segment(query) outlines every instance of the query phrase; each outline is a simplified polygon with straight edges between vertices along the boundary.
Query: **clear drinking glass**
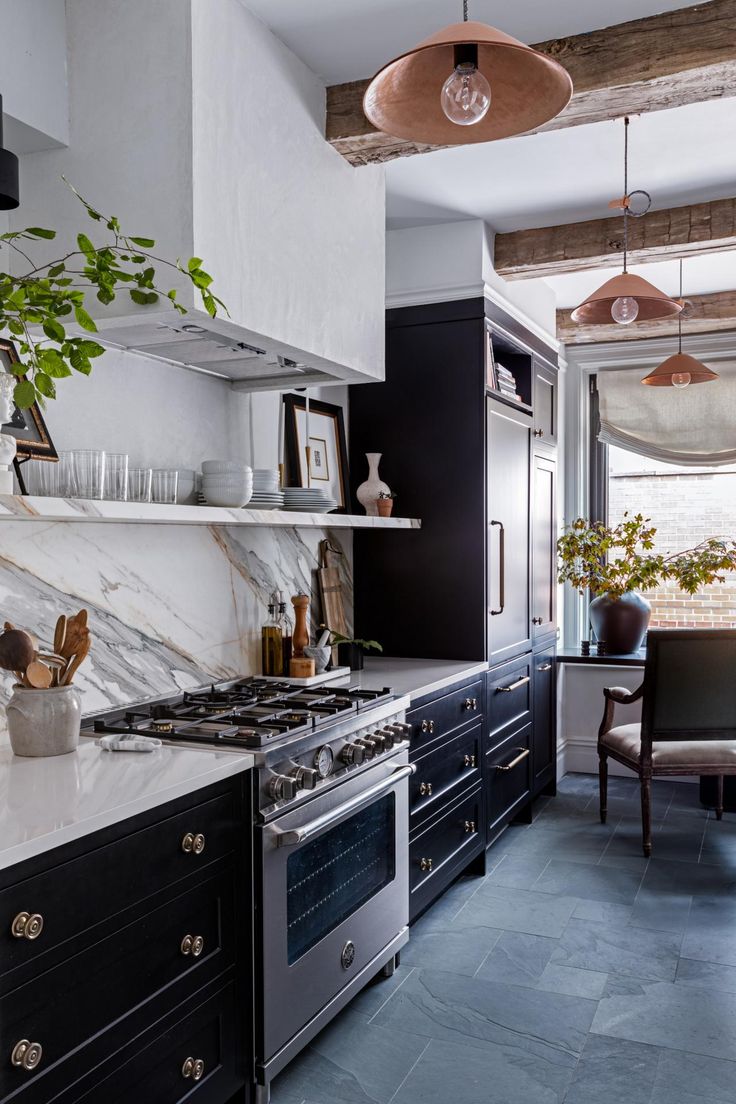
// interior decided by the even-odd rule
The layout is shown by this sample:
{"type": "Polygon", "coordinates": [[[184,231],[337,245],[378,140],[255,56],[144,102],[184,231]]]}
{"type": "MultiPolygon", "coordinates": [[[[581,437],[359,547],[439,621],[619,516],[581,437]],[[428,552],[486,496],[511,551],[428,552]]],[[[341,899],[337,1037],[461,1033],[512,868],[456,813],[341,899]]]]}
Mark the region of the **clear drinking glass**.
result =
{"type": "Polygon", "coordinates": [[[73,450],[68,453],[71,472],[71,485],[73,495],[80,498],[99,499],[103,497],[105,482],[105,471],[106,453],[101,450],[73,450]]]}
{"type": "Polygon", "coordinates": [[[152,494],[152,468],[140,469],[130,468],[128,471],[128,500],[139,502],[150,502],[152,494]]]}
{"type": "Polygon", "coordinates": [[[177,501],[178,479],[178,470],[174,469],[153,469],[152,474],[152,501],[159,503],[168,503],[175,504],[177,501]]]}
{"type": "Polygon", "coordinates": [[[65,454],[61,453],[58,461],[44,461],[38,460],[30,461],[21,468],[28,493],[32,495],[59,497],[65,497],[68,493],[68,463],[65,459],[65,454]]]}
{"type": "Polygon", "coordinates": [[[105,498],[113,500],[125,501],[128,496],[128,465],[129,459],[127,454],[108,453],[106,454],[105,477],[105,498]]]}

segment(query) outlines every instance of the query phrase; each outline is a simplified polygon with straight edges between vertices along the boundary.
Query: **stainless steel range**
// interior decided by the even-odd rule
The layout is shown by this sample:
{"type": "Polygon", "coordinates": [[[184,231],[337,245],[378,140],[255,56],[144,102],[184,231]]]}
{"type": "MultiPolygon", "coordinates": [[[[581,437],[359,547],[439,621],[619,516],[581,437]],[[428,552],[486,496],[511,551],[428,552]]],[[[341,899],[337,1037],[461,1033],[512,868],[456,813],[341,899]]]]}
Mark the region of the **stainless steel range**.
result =
{"type": "Polygon", "coordinates": [[[136,732],[189,746],[201,744],[249,751],[254,755],[253,810],[256,999],[255,1034],[257,1101],[268,1101],[270,1081],[307,1042],[377,973],[390,974],[408,935],[408,779],[415,769],[408,763],[407,697],[394,697],[390,690],[318,687],[309,689],[255,678],[216,685],[204,691],[96,718],[94,733],[136,732]]]}

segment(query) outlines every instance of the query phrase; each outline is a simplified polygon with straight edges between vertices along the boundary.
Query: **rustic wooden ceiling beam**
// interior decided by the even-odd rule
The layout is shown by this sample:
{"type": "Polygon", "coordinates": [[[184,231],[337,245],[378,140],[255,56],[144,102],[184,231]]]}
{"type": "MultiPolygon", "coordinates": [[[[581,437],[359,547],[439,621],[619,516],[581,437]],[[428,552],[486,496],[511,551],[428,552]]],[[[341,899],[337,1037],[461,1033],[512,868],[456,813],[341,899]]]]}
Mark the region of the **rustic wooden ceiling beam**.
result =
{"type": "MultiPolygon", "coordinates": [[[[571,310],[557,310],[557,339],[567,345],[639,340],[672,336],[676,337],[678,330],[677,319],[663,319],[623,326],[612,322],[608,325],[581,325],[571,321],[571,310]]],[[[714,332],[732,329],[736,331],[736,291],[721,292],[686,297],[686,307],[682,317],[683,335],[714,332]]]]}
{"type": "MultiPolygon", "coordinates": [[[[623,249],[623,219],[620,214],[615,217],[495,235],[494,266],[499,274],[508,280],[544,277],[621,265],[623,249]]],[[[649,212],[642,218],[629,218],[628,253],[630,263],[641,263],[726,250],[736,247],[736,198],[721,200],[649,212]]]]}
{"type": "MultiPolygon", "coordinates": [[[[639,114],[729,96],[736,96],[736,5],[733,0],[711,0],[707,2],[575,36],[539,43],[535,48],[556,58],[569,72],[576,88],[566,111],[540,129],[549,130],[619,118],[625,114],[639,114]]],[[[326,138],[353,165],[381,162],[426,151],[431,148],[390,137],[373,128],[363,114],[362,99],[369,80],[360,80],[327,88],[326,138]]]]}

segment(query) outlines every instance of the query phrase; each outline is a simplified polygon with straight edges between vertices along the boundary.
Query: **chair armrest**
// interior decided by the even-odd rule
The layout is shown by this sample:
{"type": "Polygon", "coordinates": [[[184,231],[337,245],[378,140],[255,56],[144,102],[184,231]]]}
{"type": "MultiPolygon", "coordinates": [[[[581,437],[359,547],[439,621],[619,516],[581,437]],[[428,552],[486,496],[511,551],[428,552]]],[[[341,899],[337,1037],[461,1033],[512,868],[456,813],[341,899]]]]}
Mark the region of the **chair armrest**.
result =
{"type": "Polygon", "coordinates": [[[643,696],[644,684],[642,683],[639,687],[632,691],[619,687],[604,688],[604,694],[605,704],[603,718],[599,730],[598,737],[599,741],[613,726],[614,713],[616,704],[630,704],[637,701],[643,696]]]}

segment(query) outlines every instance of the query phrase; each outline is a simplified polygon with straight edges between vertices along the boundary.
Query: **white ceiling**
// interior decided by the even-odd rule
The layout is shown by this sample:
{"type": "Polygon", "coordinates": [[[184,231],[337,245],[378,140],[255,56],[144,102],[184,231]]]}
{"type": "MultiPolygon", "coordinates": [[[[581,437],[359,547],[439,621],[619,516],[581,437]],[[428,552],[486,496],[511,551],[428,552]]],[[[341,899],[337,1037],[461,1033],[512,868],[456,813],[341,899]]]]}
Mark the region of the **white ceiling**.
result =
{"type": "MultiPolygon", "coordinates": [[[[462,0],[243,0],[244,4],[264,22],[288,47],[329,84],[368,77],[389,60],[442,27],[462,19],[462,0]]],[[[682,0],[601,0],[513,0],[470,0],[470,18],[489,23],[528,43],[575,34],[687,6],[682,0]]]]}

